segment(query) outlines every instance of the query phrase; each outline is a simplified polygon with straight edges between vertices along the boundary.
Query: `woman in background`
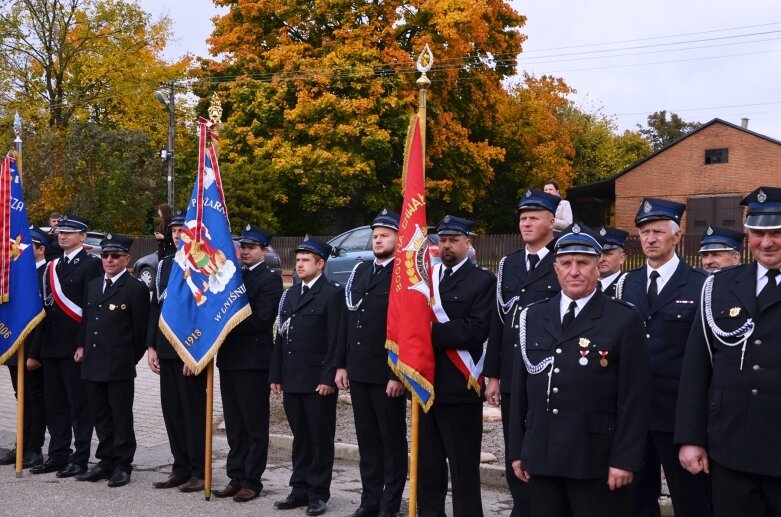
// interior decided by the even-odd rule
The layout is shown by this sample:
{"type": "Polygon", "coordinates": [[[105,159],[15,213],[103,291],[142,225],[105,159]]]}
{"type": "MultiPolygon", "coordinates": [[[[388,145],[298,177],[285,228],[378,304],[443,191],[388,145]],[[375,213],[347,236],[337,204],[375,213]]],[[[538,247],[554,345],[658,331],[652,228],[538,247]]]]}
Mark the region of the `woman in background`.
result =
{"type": "Polygon", "coordinates": [[[173,211],[171,206],[167,204],[160,204],[158,208],[158,213],[160,221],[159,230],[154,233],[154,235],[158,243],[158,259],[162,260],[167,255],[175,251],[175,248],[169,226],[173,216],[173,211]]]}
{"type": "MultiPolygon", "coordinates": [[[[554,230],[560,231],[570,226],[573,222],[573,215],[570,203],[567,201],[562,199],[558,205],[555,216],[554,230]]],[[[558,183],[554,180],[548,180],[543,187],[544,192],[552,194],[561,197],[558,183]]]]}

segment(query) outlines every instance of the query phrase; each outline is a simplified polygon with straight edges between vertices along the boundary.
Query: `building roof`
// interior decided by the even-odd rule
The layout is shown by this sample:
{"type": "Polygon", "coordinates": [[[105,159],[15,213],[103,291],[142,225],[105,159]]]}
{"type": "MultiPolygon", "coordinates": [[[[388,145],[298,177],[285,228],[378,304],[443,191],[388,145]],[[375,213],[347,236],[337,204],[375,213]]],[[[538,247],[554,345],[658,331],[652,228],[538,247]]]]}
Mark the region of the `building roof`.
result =
{"type": "Polygon", "coordinates": [[[777,140],[735,124],[726,121],[719,118],[715,118],[710,121],[701,125],[646,157],[636,162],[609,178],[595,182],[577,186],[570,187],[567,191],[567,198],[571,200],[576,197],[579,198],[588,197],[615,198],[615,180],[620,177],[628,173],[645,162],[650,160],[693,135],[715,124],[721,124],[767,141],[774,144],[781,146],[781,141],[777,140]]]}

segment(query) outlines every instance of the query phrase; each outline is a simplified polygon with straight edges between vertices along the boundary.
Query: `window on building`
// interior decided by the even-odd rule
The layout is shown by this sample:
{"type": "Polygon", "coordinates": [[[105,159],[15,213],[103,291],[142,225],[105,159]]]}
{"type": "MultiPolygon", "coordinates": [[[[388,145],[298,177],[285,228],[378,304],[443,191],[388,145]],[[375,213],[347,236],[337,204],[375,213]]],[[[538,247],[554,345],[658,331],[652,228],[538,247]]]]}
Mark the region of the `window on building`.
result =
{"type": "Polygon", "coordinates": [[[720,149],[709,149],[705,151],[705,164],[711,164],[728,163],[728,148],[722,148],[720,149]]]}

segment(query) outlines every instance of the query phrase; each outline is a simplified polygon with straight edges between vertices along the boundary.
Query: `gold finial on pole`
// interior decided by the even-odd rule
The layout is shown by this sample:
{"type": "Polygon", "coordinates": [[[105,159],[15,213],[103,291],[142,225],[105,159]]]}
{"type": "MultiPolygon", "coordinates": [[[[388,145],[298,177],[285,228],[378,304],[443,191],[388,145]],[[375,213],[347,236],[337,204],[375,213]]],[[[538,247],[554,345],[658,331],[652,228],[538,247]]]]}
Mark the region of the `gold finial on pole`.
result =
{"type": "Polygon", "coordinates": [[[221,126],[222,124],[221,118],[223,111],[219,97],[215,91],[211,98],[210,105],[208,109],[209,118],[213,125],[221,126]]]}

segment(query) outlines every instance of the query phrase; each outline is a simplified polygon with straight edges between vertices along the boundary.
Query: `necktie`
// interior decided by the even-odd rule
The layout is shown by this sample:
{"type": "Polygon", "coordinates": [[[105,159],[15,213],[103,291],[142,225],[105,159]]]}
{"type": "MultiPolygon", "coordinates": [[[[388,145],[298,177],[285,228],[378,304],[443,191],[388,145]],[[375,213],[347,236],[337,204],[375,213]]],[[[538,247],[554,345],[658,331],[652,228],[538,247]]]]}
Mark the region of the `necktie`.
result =
{"type": "Polygon", "coordinates": [[[106,279],[104,290],[104,293],[109,289],[112,287],[113,283],[111,279],[106,279]]]}
{"type": "Polygon", "coordinates": [[[561,327],[562,325],[562,331],[565,331],[575,319],[575,312],[577,308],[577,303],[573,300],[570,304],[562,319],[561,327]]]}
{"type": "Polygon", "coordinates": [[[383,266],[375,263],[374,265],[374,269],[373,274],[375,276],[379,274],[384,268],[383,266]]]}
{"type": "Polygon", "coordinates": [[[539,261],[539,256],[536,254],[530,254],[527,256],[529,263],[529,271],[533,271],[536,267],[539,261]]]}
{"type": "Polygon", "coordinates": [[[310,289],[309,286],[305,285],[304,285],[302,289],[302,296],[306,294],[309,290],[310,289]]]}
{"type": "Polygon", "coordinates": [[[63,256],[62,262],[64,265],[68,265],[70,262],[69,258],[67,256],[63,256]]]}
{"type": "Polygon", "coordinates": [[[440,286],[446,284],[447,280],[451,277],[452,273],[452,269],[450,268],[445,268],[443,276],[440,282],[440,286]]]}
{"type": "Polygon", "coordinates": [[[649,305],[649,307],[653,305],[656,300],[658,296],[658,290],[657,279],[661,276],[657,271],[653,270],[650,275],[650,283],[648,289],[647,297],[649,305]]]}
{"type": "Polygon", "coordinates": [[[769,269],[766,274],[768,280],[766,284],[760,292],[757,298],[759,310],[764,310],[769,304],[777,286],[775,278],[779,274],[779,269],[769,269]]]}

